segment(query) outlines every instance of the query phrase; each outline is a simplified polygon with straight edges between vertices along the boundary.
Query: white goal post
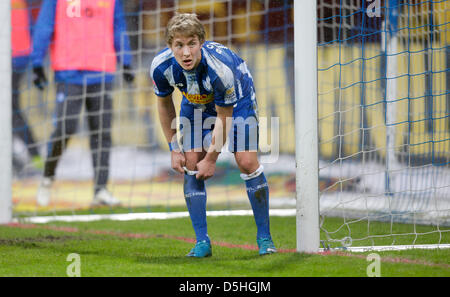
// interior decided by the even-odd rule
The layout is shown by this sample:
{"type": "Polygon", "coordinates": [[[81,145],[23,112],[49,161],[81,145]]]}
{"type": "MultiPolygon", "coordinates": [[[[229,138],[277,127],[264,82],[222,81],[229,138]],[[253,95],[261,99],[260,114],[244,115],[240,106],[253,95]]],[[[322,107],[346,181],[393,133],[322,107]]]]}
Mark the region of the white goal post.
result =
{"type": "MultiPolygon", "coordinates": [[[[426,144],[427,140],[417,140],[417,132],[412,132],[423,119],[417,120],[418,104],[423,104],[430,97],[441,100],[445,91],[445,82],[440,74],[449,71],[435,67],[445,46],[436,42],[446,40],[441,33],[440,39],[434,37],[444,24],[434,24],[442,10],[441,3],[421,3],[421,7],[427,9],[421,18],[436,31],[419,32],[413,23],[419,20],[415,6],[399,0],[385,0],[382,8],[379,1],[355,2],[351,0],[329,1],[294,1],[295,103],[296,215],[297,239],[297,252],[318,252],[321,244],[320,231],[330,239],[335,230],[328,230],[322,226],[325,217],[339,216],[345,220],[339,229],[349,229],[349,236],[332,241],[339,241],[348,250],[360,251],[379,250],[394,250],[414,248],[449,248],[445,241],[426,245],[403,245],[350,247],[353,234],[349,226],[354,221],[367,220],[369,230],[371,221],[379,219],[390,221],[392,235],[394,223],[422,224],[435,226],[434,233],[447,232],[444,227],[448,225],[448,197],[445,193],[449,183],[441,182],[439,176],[448,176],[448,161],[422,161],[426,165],[420,166],[414,164],[421,159],[412,153],[414,146],[426,144]],[[375,179],[369,180],[377,170],[380,178],[384,175],[384,189],[370,190],[375,179]],[[418,53],[429,53],[423,69],[419,71],[413,67],[421,62],[418,53]],[[371,144],[366,140],[377,133],[384,136],[384,143],[371,144]],[[353,149],[346,151],[347,140],[358,135],[362,134],[353,149]],[[323,153],[327,145],[335,145],[333,157],[327,158],[323,153]],[[376,114],[384,115],[384,122],[375,124],[376,114]],[[400,132],[402,124],[407,122],[409,130],[400,132]],[[376,63],[385,58],[385,70],[376,63]],[[321,179],[329,183],[325,188],[318,185],[321,179]],[[381,36],[381,41],[370,43],[377,35],[381,36]],[[426,86],[424,91],[419,87],[426,79],[426,86]],[[401,138],[410,140],[403,144],[398,144],[401,138]],[[381,29],[376,27],[382,20],[384,25],[381,29]],[[370,168],[375,163],[385,167],[370,168]],[[433,170],[442,170],[442,174],[433,173],[433,170]],[[422,43],[416,42],[421,38],[427,41],[422,43]],[[374,7],[376,14],[368,11],[374,7]],[[422,179],[415,181],[418,175],[422,179]],[[325,39],[327,29],[329,36],[325,39]]],[[[428,120],[434,123],[433,129],[443,129],[440,120],[450,115],[436,109],[440,103],[430,103],[436,105],[428,111],[428,120]]],[[[448,143],[445,132],[441,132],[440,137],[429,142],[448,143]]],[[[409,234],[418,237],[419,232],[414,231],[409,234]]],[[[375,234],[369,234],[367,238],[376,238],[375,234]]],[[[435,152],[433,147],[426,152],[435,152]]]]}
{"type": "Polygon", "coordinates": [[[303,0],[294,2],[294,40],[295,62],[295,127],[296,147],[295,151],[296,159],[296,187],[297,211],[296,215],[297,239],[297,252],[317,252],[319,248],[320,237],[319,222],[319,203],[318,182],[319,178],[318,163],[318,133],[317,78],[317,1],[303,0]]]}
{"type": "Polygon", "coordinates": [[[1,22],[0,33],[0,88],[1,92],[0,101],[0,119],[1,123],[0,128],[0,211],[0,224],[9,223],[12,219],[12,192],[11,188],[12,162],[11,164],[12,146],[11,93],[11,32],[10,9],[10,1],[0,1],[0,18],[1,22]]]}

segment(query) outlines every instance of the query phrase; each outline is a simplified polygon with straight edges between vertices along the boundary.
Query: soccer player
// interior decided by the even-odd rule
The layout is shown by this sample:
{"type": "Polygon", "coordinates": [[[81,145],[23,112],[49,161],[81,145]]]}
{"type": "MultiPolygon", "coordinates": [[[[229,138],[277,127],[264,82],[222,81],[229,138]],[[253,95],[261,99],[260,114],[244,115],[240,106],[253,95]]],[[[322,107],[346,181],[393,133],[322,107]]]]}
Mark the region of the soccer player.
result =
{"type": "Polygon", "coordinates": [[[47,206],[50,200],[51,188],[58,163],[70,137],[76,132],[80,113],[85,104],[90,135],[90,146],[94,171],[94,196],[92,205],[117,205],[121,202],[106,189],[109,175],[109,159],[111,146],[112,108],[112,101],[110,94],[118,62],[121,62],[124,68],[124,79],[130,83],[135,78],[131,70],[131,58],[129,41],[126,34],[126,26],[121,0],[85,0],[81,1],[45,0],[42,5],[33,36],[33,51],[31,57],[35,77],[34,83],[41,90],[47,81],[43,69],[43,61],[51,43],[51,63],[57,85],[55,120],[55,127],[51,136],[43,177],[37,195],[38,205],[47,206]]]}
{"type": "Polygon", "coordinates": [[[152,62],[150,74],[154,84],[154,90],[158,100],[158,107],[162,129],[170,147],[172,168],[184,175],[184,196],[196,236],[196,246],[186,255],[193,257],[206,257],[212,255],[210,239],[207,232],[205,180],[214,175],[217,159],[229,134],[229,149],[234,155],[247,189],[247,193],[252,207],[257,228],[257,240],[260,255],[270,254],[276,252],[271,236],[269,224],[269,188],[257,156],[258,142],[258,125],[256,96],[252,77],[245,62],[236,54],[221,44],[205,40],[205,30],[195,14],[176,14],[169,22],[166,29],[166,42],[168,47],[159,53],[152,62]],[[180,114],[180,132],[183,136],[180,146],[176,136],[177,129],[173,124],[176,117],[172,96],[175,86],[183,93],[180,114]]]}

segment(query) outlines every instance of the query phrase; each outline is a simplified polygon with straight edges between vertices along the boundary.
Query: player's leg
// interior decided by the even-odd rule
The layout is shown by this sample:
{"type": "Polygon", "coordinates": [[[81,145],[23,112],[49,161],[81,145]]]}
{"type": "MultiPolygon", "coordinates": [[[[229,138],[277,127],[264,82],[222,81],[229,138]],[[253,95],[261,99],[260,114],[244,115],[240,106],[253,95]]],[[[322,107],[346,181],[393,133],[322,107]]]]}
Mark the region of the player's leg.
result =
{"type": "Polygon", "coordinates": [[[241,172],[241,178],[245,181],[248,197],[252,208],[257,229],[257,241],[260,248],[260,254],[266,254],[276,252],[275,248],[272,241],[270,230],[269,207],[269,187],[263,171],[263,166],[260,165],[258,161],[256,152],[244,151],[242,152],[236,152],[235,155],[236,161],[241,172]]]}
{"type": "Polygon", "coordinates": [[[24,74],[24,69],[19,71],[13,71],[12,82],[12,119],[13,130],[14,134],[18,136],[27,146],[28,151],[31,158],[40,158],[39,152],[35,144],[35,141],[31,129],[28,124],[25,117],[23,116],[22,111],[20,105],[20,92],[19,88],[24,74]]]}
{"type": "Polygon", "coordinates": [[[55,127],[49,141],[48,148],[47,158],[45,162],[43,179],[38,190],[37,201],[39,205],[44,206],[48,204],[50,200],[50,188],[53,181],[58,163],[70,137],[77,131],[78,121],[83,102],[82,95],[82,86],[62,83],[57,85],[55,116],[55,127]]]}
{"type": "Polygon", "coordinates": [[[111,194],[106,188],[109,178],[110,152],[112,145],[111,131],[112,123],[112,100],[108,92],[112,89],[112,84],[96,84],[87,86],[86,91],[86,107],[89,130],[90,130],[90,147],[92,158],[92,162],[94,170],[94,194],[93,205],[119,205],[120,201],[111,194]]]}
{"type": "Polygon", "coordinates": [[[262,255],[276,252],[271,236],[270,230],[269,207],[269,187],[261,165],[258,160],[257,152],[258,144],[258,137],[250,137],[253,135],[258,135],[258,128],[257,121],[249,121],[237,122],[233,127],[233,136],[234,142],[230,143],[234,146],[230,148],[234,153],[237,164],[241,172],[241,178],[245,181],[247,193],[253,212],[255,221],[257,228],[257,241],[259,248],[259,253],[262,255]]]}
{"type": "Polygon", "coordinates": [[[86,106],[88,123],[90,132],[90,146],[94,171],[94,189],[96,193],[101,189],[106,187],[109,176],[109,159],[111,146],[112,106],[112,101],[106,91],[111,88],[109,83],[103,89],[101,84],[87,86],[86,106]]]}
{"type": "Polygon", "coordinates": [[[45,163],[44,174],[45,177],[54,177],[57,165],[62,154],[66,147],[68,141],[73,134],[76,133],[78,127],[79,117],[83,103],[82,94],[82,86],[69,84],[58,84],[57,88],[56,103],[56,108],[55,112],[56,120],[55,128],[51,136],[49,145],[48,146],[48,155],[45,163]]]}
{"type": "MultiPolygon", "coordinates": [[[[210,240],[208,235],[207,226],[206,209],[207,195],[204,180],[198,180],[195,175],[186,172],[184,176],[184,194],[187,207],[195,233],[197,244],[187,256],[201,257],[210,256],[211,254],[210,240]]],[[[205,153],[203,152],[197,152],[192,151],[188,152],[185,152],[186,164],[186,168],[190,171],[196,171],[196,164],[204,157],[205,153]]]]}
{"type": "MultiPolygon", "coordinates": [[[[195,173],[186,172],[184,176],[184,194],[187,207],[196,236],[197,243],[193,249],[189,252],[187,256],[196,257],[206,257],[211,255],[211,247],[207,229],[206,209],[207,195],[204,180],[197,180],[195,173]]],[[[203,131],[203,117],[189,106],[183,106],[180,112],[180,131],[182,135],[183,148],[185,156],[187,170],[195,172],[197,163],[201,161],[205,155],[205,151],[203,148],[203,137],[210,131],[203,131]]]]}

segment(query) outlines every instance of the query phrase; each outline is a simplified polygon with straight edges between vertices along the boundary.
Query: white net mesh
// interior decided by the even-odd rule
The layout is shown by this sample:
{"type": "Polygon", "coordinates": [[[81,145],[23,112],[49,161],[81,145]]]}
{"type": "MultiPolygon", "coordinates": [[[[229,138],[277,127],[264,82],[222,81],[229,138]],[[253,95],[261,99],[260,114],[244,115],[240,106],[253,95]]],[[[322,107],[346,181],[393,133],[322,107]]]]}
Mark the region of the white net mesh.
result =
{"type": "Polygon", "coordinates": [[[411,235],[417,239],[422,233],[415,228],[416,224],[430,224],[435,227],[427,230],[440,235],[444,228],[448,232],[450,209],[449,133],[448,56],[448,23],[444,20],[449,11],[449,1],[319,1],[319,94],[320,174],[324,187],[320,190],[321,224],[326,227],[327,216],[342,216],[344,220],[340,227],[334,230],[323,228],[329,241],[340,241],[346,237],[371,245],[378,237],[386,239],[385,244],[394,244],[396,236],[411,235]],[[367,226],[367,233],[358,238],[351,234],[352,223],[365,222],[367,226]],[[383,234],[373,232],[372,221],[385,221],[389,223],[383,234]],[[398,231],[399,223],[408,223],[414,226],[407,231],[398,231]]]}

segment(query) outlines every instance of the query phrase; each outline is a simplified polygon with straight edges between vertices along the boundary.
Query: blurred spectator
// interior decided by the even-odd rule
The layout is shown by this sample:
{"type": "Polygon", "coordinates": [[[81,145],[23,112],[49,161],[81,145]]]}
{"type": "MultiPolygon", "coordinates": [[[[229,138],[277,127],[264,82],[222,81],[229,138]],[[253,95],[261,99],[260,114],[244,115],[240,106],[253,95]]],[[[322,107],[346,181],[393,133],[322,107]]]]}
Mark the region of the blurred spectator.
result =
{"type": "Polygon", "coordinates": [[[70,137],[76,133],[81,109],[85,105],[90,135],[90,143],[94,172],[94,197],[92,205],[117,205],[121,202],[106,189],[109,176],[109,160],[112,143],[111,138],[112,116],[112,100],[110,94],[114,77],[119,61],[123,66],[123,77],[128,82],[135,80],[131,68],[131,60],[129,40],[126,34],[126,25],[121,0],[75,0],[71,1],[61,0],[44,0],[41,9],[33,36],[33,51],[31,56],[36,87],[43,89],[47,82],[43,66],[43,61],[50,46],[51,50],[51,66],[55,74],[56,90],[55,127],[49,143],[43,178],[37,194],[37,203],[43,207],[50,202],[51,186],[54,179],[57,165],[70,137]]]}
{"type": "MultiPolygon", "coordinates": [[[[32,131],[27,122],[26,118],[22,113],[20,102],[20,85],[29,64],[29,60],[31,51],[31,17],[26,0],[11,0],[11,26],[12,30],[11,34],[12,52],[12,119],[13,133],[21,139],[27,147],[29,156],[31,157],[33,164],[37,167],[42,167],[42,160],[35,142],[32,131]]],[[[19,160],[14,159],[13,162],[15,166],[22,167],[19,160]]]]}

